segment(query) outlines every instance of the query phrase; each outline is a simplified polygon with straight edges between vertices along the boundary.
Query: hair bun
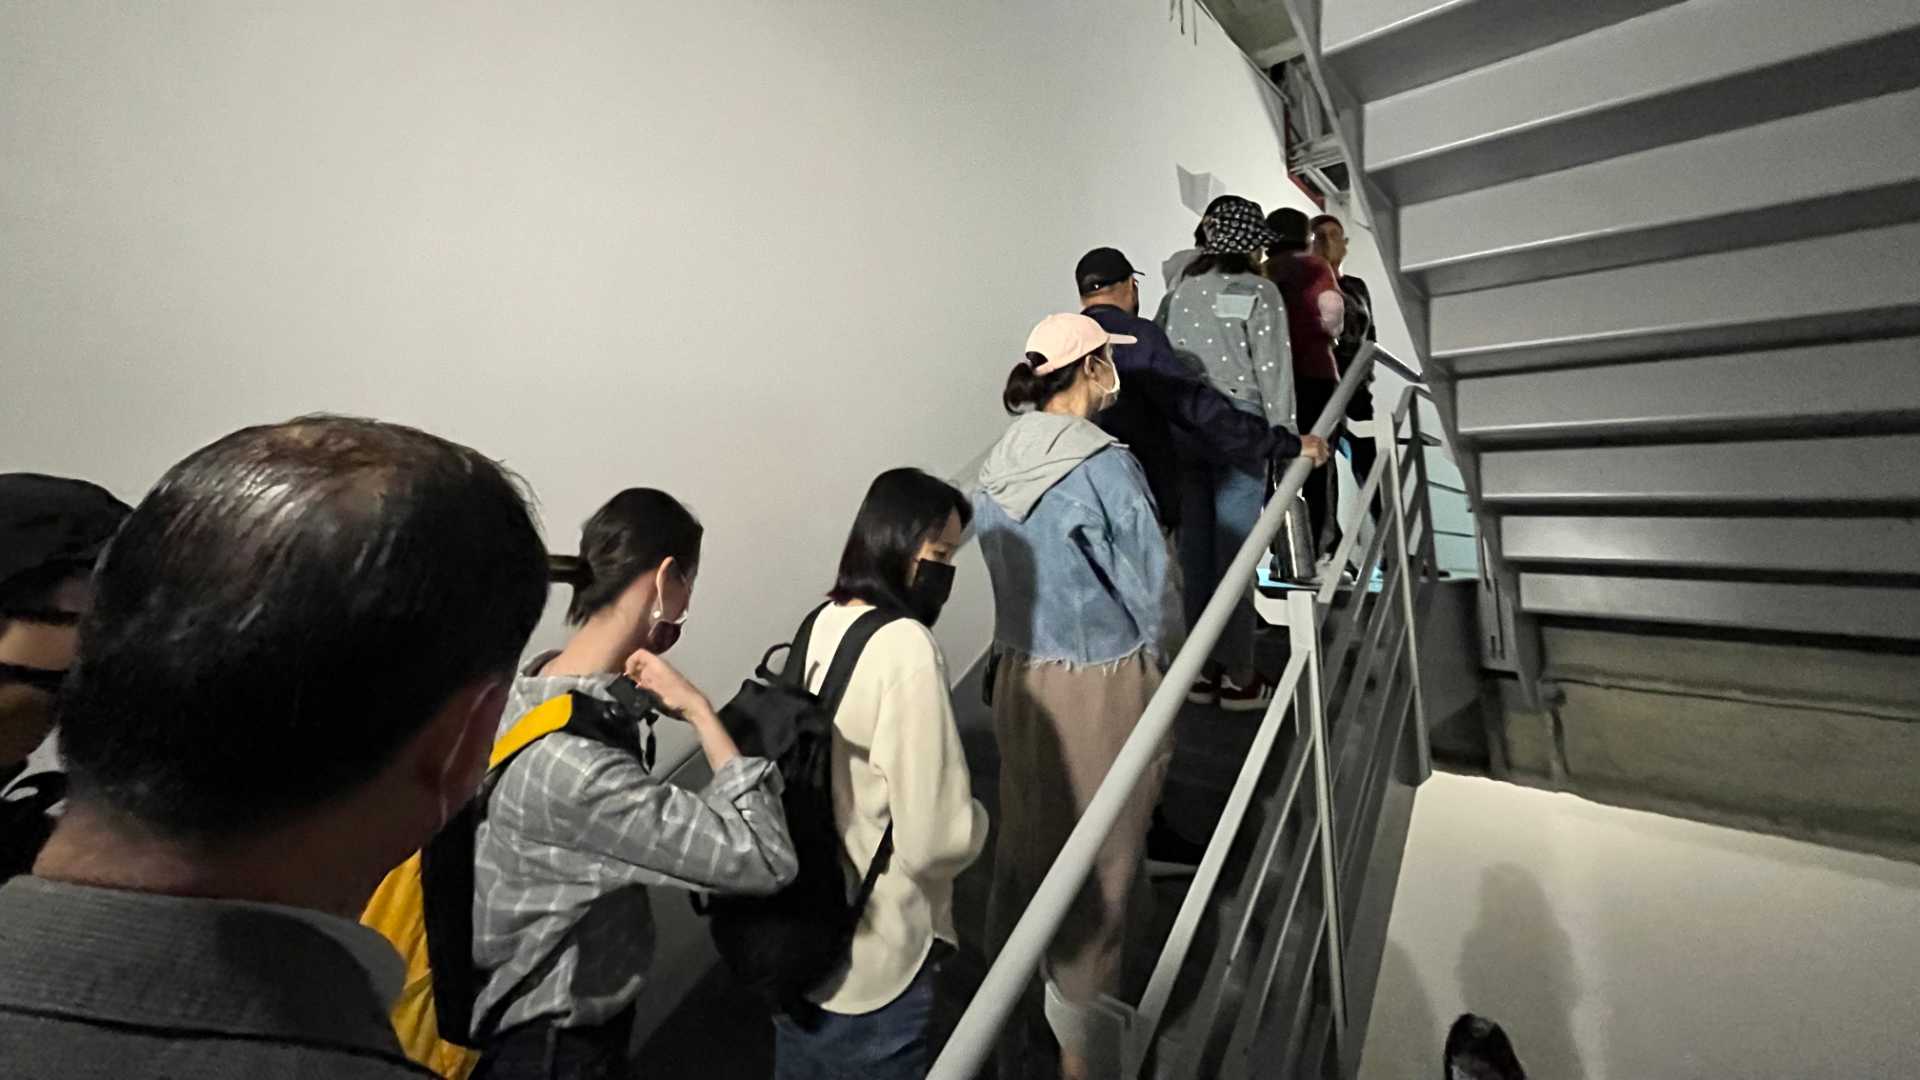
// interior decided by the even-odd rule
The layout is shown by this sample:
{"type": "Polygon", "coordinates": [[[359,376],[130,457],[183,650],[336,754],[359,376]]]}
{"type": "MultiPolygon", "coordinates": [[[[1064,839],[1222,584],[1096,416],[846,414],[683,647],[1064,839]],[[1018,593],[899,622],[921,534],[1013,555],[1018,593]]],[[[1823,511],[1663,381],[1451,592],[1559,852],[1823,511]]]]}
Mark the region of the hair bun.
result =
{"type": "Polygon", "coordinates": [[[547,559],[548,565],[548,575],[550,582],[569,585],[577,589],[583,588],[593,582],[593,574],[590,566],[585,560],[575,556],[549,554],[547,559]]]}

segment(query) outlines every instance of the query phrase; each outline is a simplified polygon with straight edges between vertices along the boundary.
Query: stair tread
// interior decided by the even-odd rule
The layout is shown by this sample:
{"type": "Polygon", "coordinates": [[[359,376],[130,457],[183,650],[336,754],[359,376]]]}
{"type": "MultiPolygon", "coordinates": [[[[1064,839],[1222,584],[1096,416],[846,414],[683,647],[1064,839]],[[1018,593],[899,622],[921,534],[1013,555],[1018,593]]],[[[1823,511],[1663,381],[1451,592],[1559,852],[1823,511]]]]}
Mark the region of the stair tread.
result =
{"type": "Polygon", "coordinates": [[[1506,366],[1538,366],[1793,343],[1793,325],[1804,322],[1814,338],[1920,329],[1920,296],[1913,288],[1913,251],[1920,248],[1920,222],[1609,270],[1434,298],[1429,304],[1431,356],[1436,363],[1457,373],[1506,366]]]}
{"type": "Polygon", "coordinates": [[[1920,89],[1893,93],[1711,136],[1405,206],[1398,213],[1402,271],[1426,282],[1430,293],[1448,293],[1664,258],[1706,249],[1719,250],[1894,222],[1911,217],[1920,180],[1920,89]]]}
{"type": "Polygon", "coordinates": [[[1920,434],[1887,435],[1644,446],[1608,446],[1518,450],[1490,449],[1481,456],[1482,499],[1489,503],[1568,505],[1591,503],[1692,506],[1863,503],[1920,504],[1920,434]]]}
{"type": "Polygon", "coordinates": [[[1796,633],[1908,640],[1920,639],[1920,589],[1785,582],[1718,581],[1649,577],[1607,576],[1523,571],[1519,576],[1521,601],[1525,610],[1539,614],[1796,633]]]}
{"type": "Polygon", "coordinates": [[[1390,167],[1397,161],[1538,122],[1614,103],[1638,100],[1677,88],[1910,30],[1920,14],[1893,4],[1810,5],[1797,0],[1748,0],[1738,19],[1746,25],[1766,25],[1767,33],[1729,34],[1726,4],[1691,0],[1642,17],[1478,69],[1440,85],[1424,87],[1367,104],[1366,152],[1370,168],[1390,167]]]}
{"type": "Polygon", "coordinates": [[[1375,100],[1413,87],[1423,85],[1650,11],[1680,0],[1586,0],[1543,17],[1537,0],[1364,0],[1324,6],[1320,35],[1326,55],[1340,66],[1350,88],[1364,100],[1375,100]]]}
{"type": "Polygon", "coordinates": [[[1920,338],[1909,337],[1740,352],[1621,365],[1493,374],[1459,380],[1456,389],[1456,425],[1460,438],[1479,444],[1525,440],[1533,444],[1628,437],[1670,441],[1677,436],[1772,431],[1794,435],[1872,416],[1920,415],[1920,338]]]}
{"type": "Polygon", "coordinates": [[[1499,522],[1503,554],[1510,563],[1597,564],[1611,567],[1660,566],[1674,569],[1815,572],[1920,576],[1920,520],[1910,517],[1751,517],[1595,515],[1521,515],[1504,515],[1499,522]]]}

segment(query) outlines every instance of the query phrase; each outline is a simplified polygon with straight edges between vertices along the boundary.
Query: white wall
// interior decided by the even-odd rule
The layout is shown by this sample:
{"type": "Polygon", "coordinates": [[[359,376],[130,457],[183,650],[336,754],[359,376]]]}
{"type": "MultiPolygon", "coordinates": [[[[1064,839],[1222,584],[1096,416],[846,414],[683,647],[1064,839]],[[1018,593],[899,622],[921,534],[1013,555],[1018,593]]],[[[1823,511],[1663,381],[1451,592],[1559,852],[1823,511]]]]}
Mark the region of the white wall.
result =
{"type": "MultiPolygon", "coordinates": [[[[910,463],[952,476],[1002,427],[997,391],[1033,319],[1071,304],[1070,267],[1087,247],[1114,243],[1151,270],[1189,237],[1195,218],[1180,203],[1175,168],[1211,173],[1271,205],[1289,191],[1269,105],[1217,27],[1183,39],[1158,0],[652,4],[202,2],[166,6],[32,0],[0,7],[0,346],[7,390],[0,408],[0,467],[88,475],[135,499],[172,460],[234,427],[324,409],[420,424],[504,458],[537,489],[552,546],[571,551],[579,521],[617,488],[650,483],[682,495],[710,526],[696,618],[676,658],[720,692],[825,589],[858,495],[881,468],[910,463]]],[[[946,633],[956,675],[986,642],[987,596],[978,561],[968,563],[946,633]]]]}
{"type": "Polygon", "coordinates": [[[1462,1010],[1488,1015],[1505,1026],[1531,1076],[1544,1080],[1686,1080],[1690,1078],[1888,1078],[1920,1075],[1920,866],[1598,804],[1483,779],[1437,774],[1419,793],[1362,1069],[1363,1080],[1437,1076],[1445,1029],[1462,1010]]]}

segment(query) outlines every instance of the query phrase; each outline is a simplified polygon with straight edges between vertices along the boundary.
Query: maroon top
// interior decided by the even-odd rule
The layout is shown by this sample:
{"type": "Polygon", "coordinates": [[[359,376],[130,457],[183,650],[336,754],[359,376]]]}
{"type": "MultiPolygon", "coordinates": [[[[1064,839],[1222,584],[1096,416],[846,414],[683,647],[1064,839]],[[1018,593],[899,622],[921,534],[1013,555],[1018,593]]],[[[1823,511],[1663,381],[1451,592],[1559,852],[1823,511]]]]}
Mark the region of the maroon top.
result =
{"type": "Polygon", "coordinates": [[[1340,299],[1338,282],[1331,266],[1324,258],[1305,253],[1272,253],[1262,271],[1279,288],[1286,310],[1295,377],[1338,381],[1339,375],[1332,349],[1337,333],[1330,333],[1322,322],[1321,298],[1328,293],[1340,299]]]}

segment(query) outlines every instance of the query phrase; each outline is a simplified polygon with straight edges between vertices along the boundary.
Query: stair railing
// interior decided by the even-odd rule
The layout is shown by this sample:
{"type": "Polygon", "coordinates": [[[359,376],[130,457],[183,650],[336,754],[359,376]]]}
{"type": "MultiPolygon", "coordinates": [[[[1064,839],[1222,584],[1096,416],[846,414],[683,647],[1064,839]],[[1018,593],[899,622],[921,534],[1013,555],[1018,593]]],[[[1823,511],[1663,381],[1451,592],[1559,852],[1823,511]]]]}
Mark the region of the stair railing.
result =
{"type": "MultiPolygon", "coordinates": [[[[1420,778],[1429,769],[1416,644],[1421,587],[1434,575],[1416,397],[1425,388],[1412,385],[1394,408],[1384,450],[1360,495],[1364,505],[1385,487],[1382,518],[1358,561],[1359,575],[1338,623],[1328,626],[1339,584],[1287,590],[1284,603],[1291,650],[1272,704],[1264,715],[1138,1007],[1105,998],[1100,1004],[1118,1020],[1124,1075],[1220,1075],[1222,1057],[1255,1065],[1254,1076],[1293,1075],[1270,1068],[1276,1038],[1288,1055],[1299,1052],[1314,1022],[1322,1023],[1340,1060],[1358,1059],[1340,1044],[1349,1025],[1343,921],[1362,882],[1342,877],[1342,853],[1351,854],[1375,792],[1402,741],[1379,736],[1390,723],[1397,733],[1411,709],[1420,778]],[[1254,864],[1237,878],[1241,901],[1217,934],[1209,970],[1193,1002],[1181,1001],[1188,1017],[1212,1009],[1204,1032],[1171,1049],[1160,1038],[1175,991],[1235,850],[1250,850],[1254,864]],[[1258,836],[1235,847],[1256,800],[1280,813],[1265,815],[1258,836]],[[1328,733],[1334,708],[1340,709],[1335,727],[1368,736],[1341,739],[1350,753],[1336,761],[1328,733]],[[1273,760],[1289,717],[1296,723],[1285,761],[1273,760]],[[1376,716],[1360,718],[1361,699],[1378,684],[1376,716]],[[1298,1016],[1295,1023],[1274,1023],[1272,1011],[1283,1004],[1298,1016]],[[1402,429],[1407,428],[1415,453],[1401,452],[1402,429]],[[1280,930],[1258,935],[1256,921],[1280,930]],[[1311,945],[1301,963],[1300,940],[1311,945]],[[1385,657],[1384,678],[1373,665],[1385,657]]],[[[1254,527],[988,972],[931,1071],[931,1080],[965,1080],[980,1074],[1134,789],[1150,769],[1235,606],[1242,601],[1313,464],[1303,456],[1288,465],[1254,527]]],[[[1384,351],[1369,342],[1352,363],[1312,432],[1329,439],[1384,351]]],[[[1357,546],[1358,530],[1352,530],[1327,573],[1333,577],[1357,546]]]]}

